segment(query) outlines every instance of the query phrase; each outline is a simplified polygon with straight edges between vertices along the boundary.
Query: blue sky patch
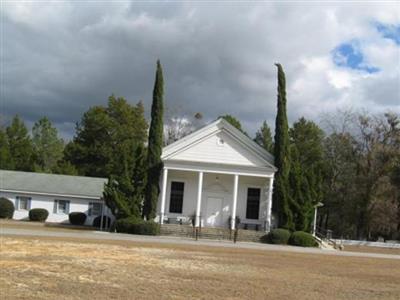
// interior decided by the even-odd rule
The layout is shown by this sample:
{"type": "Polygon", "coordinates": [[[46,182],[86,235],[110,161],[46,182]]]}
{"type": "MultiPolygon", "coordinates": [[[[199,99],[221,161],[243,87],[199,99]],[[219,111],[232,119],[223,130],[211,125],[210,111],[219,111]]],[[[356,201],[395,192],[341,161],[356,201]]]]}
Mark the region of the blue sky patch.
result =
{"type": "Polygon", "coordinates": [[[400,45],[400,25],[393,25],[377,24],[376,27],[378,31],[379,32],[380,32],[383,37],[389,39],[393,40],[397,45],[400,45]]]}
{"type": "Polygon", "coordinates": [[[335,48],[332,52],[332,57],[335,64],[340,67],[344,67],[362,71],[369,73],[375,73],[379,71],[379,68],[371,66],[366,65],[364,61],[364,57],[357,42],[353,42],[345,43],[341,44],[335,48]]]}

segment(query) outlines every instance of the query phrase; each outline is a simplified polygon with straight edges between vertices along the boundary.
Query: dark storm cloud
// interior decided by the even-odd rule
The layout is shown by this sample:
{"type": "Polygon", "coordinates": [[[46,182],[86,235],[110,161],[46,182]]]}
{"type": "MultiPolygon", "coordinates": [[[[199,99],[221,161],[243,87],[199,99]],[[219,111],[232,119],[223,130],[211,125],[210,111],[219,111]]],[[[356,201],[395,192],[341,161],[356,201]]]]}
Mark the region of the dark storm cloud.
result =
{"type": "MultiPolygon", "coordinates": [[[[362,103],[361,96],[366,89],[358,78],[363,75],[339,73],[330,59],[330,50],[355,35],[360,39],[370,34],[365,19],[370,19],[377,9],[373,8],[359,16],[359,23],[350,18],[350,24],[342,23],[339,16],[346,20],[346,14],[354,14],[357,8],[340,10],[323,6],[304,9],[298,5],[255,4],[251,5],[237,4],[222,5],[199,3],[108,3],[63,2],[59,3],[7,4],[3,13],[2,90],[2,113],[9,117],[17,113],[31,123],[46,114],[68,138],[73,134],[74,124],[90,106],[105,104],[110,93],[125,97],[132,103],[143,100],[148,111],[150,106],[156,58],[160,58],[163,65],[166,85],[166,106],[190,115],[201,111],[208,121],[226,113],[237,116],[252,133],[266,119],[273,125],[276,101],[276,73],[274,62],[283,62],[288,79],[288,94],[290,98],[289,115],[293,119],[301,115],[315,117],[319,110],[325,111],[336,108],[332,101],[343,105],[362,103]],[[357,94],[342,88],[353,84],[357,94]],[[349,33],[348,26],[353,26],[355,32],[349,33]]],[[[383,74],[390,66],[377,62],[383,74]]],[[[390,84],[384,91],[393,92],[396,88],[390,84]]],[[[377,12],[387,11],[390,20],[390,6],[377,12]]],[[[378,74],[377,81],[384,81],[384,75],[378,74]]],[[[370,101],[385,104],[375,98],[370,101]]]]}

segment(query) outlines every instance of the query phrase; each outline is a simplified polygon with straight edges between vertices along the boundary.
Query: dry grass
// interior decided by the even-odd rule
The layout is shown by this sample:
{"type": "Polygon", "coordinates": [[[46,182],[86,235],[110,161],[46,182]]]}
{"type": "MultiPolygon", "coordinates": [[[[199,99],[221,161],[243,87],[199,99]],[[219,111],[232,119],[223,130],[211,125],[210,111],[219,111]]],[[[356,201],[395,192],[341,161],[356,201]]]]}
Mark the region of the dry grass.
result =
{"type": "Polygon", "coordinates": [[[0,250],[0,299],[268,299],[399,299],[400,291],[400,260],[396,260],[316,255],[281,252],[205,247],[166,245],[150,243],[143,244],[121,241],[82,241],[74,239],[3,237],[0,250]]]}
{"type": "Polygon", "coordinates": [[[400,248],[385,248],[381,247],[363,246],[352,246],[346,245],[344,249],[345,251],[356,252],[372,253],[387,254],[396,255],[400,255],[400,248]]]}

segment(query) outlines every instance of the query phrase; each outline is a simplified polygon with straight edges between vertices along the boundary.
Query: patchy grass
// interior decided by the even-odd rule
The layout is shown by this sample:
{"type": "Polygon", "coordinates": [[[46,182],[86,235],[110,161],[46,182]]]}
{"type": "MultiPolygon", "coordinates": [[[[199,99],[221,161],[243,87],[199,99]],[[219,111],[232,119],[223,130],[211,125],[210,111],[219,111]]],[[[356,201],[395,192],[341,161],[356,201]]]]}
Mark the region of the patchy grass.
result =
{"type": "Polygon", "coordinates": [[[397,299],[400,294],[400,260],[347,257],[239,249],[226,249],[226,248],[166,245],[153,243],[139,244],[135,242],[117,241],[84,241],[80,239],[20,237],[2,237],[0,252],[0,299],[267,299],[397,299]]]}

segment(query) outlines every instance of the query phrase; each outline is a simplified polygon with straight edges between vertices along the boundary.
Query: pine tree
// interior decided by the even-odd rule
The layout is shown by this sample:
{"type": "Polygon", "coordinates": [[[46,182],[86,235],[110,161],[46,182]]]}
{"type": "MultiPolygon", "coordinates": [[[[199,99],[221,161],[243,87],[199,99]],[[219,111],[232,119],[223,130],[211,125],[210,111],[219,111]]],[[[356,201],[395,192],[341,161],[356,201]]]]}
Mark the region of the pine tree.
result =
{"type": "Polygon", "coordinates": [[[21,171],[34,171],[34,166],[35,160],[33,147],[32,142],[27,129],[23,121],[22,121],[17,114],[13,119],[10,125],[6,129],[9,146],[11,157],[15,165],[15,169],[21,171]]]}
{"type": "Polygon", "coordinates": [[[159,182],[163,165],[161,159],[163,140],[163,101],[164,87],[162,69],[159,59],[157,62],[157,68],[153,93],[153,99],[151,111],[151,121],[149,133],[147,162],[148,172],[146,189],[145,194],[145,200],[143,210],[143,215],[148,220],[155,218],[156,214],[156,208],[160,190],[159,186],[159,182]]]}
{"type": "Polygon", "coordinates": [[[10,150],[8,139],[8,138],[5,131],[0,126],[0,169],[9,170],[13,170],[14,168],[14,163],[11,155],[10,150]]]}
{"type": "Polygon", "coordinates": [[[282,67],[280,64],[276,64],[278,71],[278,84],[277,107],[277,111],[274,142],[275,141],[274,151],[275,159],[275,165],[278,169],[275,175],[273,201],[273,210],[277,213],[280,227],[294,230],[293,217],[290,206],[289,176],[290,164],[289,142],[288,123],[286,112],[286,90],[285,75],[282,67]]]}
{"type": "Polygon", "coordinates": [[[270,127],[268,125],[266,121],[264,121],[261,127],[256,133],[256,135],[254,141],[266,150],[271,153],[273,153],[274,149],[274,145],[270,127]]]}
{"type": "Polygon", "coordinates": [[[323,197],[323,185],[322,187],[324,165],[323,156],[323,143],[324,133],[314,122],[308,121],[304,118],[300,118],[293,126],[290,130],[291,152],[290,185],[291,193],[292,209],[295,216],[295,222],[296,230],[311,231],[311,224],[313,220],[314,205],[321,201],[323,197]]]}
{"type": "Polygon", "coordinates": [[[243,130],[241,122],[235,117],[231,115],[227,114],[226,115],[222,115],[217,118],[222,118],[246,135],[249,135],[243,130]]]}
{"type": "Polygon", "coordinates": [[[131,175],[135,162],[135,157],[133,154],[138,146],[143,146],[147,138],[147,130],[148,126],[144,114],[143,104],[140,102],[136,105],[129,104],[127,100],[122,97],[116,97],[112,94],[108,100],[108,104],[106,107],[100,106],[91,107],[83,116],[81,122],[77,125],[76,134],[72,142],[67,144],[64,151],[65,160],[75,166],[79,174],[98,177],[125,176],[127,171],[131,175]]]}
{"type": "Polygon", "coordinates": [[[63,152],[64,144],[63,140],[58,137],[58,133],[56,128],[52,126],[51,122],[47,117],[43,117],[35,123],[32,129],[32,140],[37,159],[36,166],[37,171],[52,172],[57,166],[58,161],[63,157],[63,152]]]}

